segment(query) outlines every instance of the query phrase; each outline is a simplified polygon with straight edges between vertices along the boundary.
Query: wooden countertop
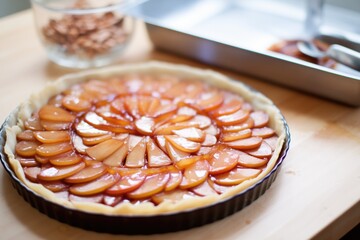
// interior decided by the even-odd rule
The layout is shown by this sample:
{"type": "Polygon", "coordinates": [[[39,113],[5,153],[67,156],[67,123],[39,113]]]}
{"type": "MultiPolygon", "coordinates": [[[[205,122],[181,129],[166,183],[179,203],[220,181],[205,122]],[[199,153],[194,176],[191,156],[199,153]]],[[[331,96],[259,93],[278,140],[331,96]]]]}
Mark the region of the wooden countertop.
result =
{"type": "MultiPolygon", "coordinates": [[[[157,239],[307,239],[311,238],[322,239],[337,239],[360,222],[360,109],[350,107],[284,88],[256,79],[175,56],[153,50],[145,32],[143,24],[140,22],[131,46],[119,62],[134,62],[152,59],[186,64],[203,68],[211,68],[240,80],[266,94],[282,111],[289,124],[292,138],[290,150],[278,177],[270,189],[263,196],[241,211],[223,220],[201,227],[181,232],[148,236],[117,236],[87,231],[66,225],[49,218],[34,209],[19,196],[11,185],[9,178],[2,167],[0,167],[0,216],[1,239],[157,239]]],[[[72,70],[61,68],[49,62],[36,34],[31,12],[25,11],[0,20],[0,118],[2,122],[12,110],[32,93],[42,88],[44,84],[72,70]]]]}

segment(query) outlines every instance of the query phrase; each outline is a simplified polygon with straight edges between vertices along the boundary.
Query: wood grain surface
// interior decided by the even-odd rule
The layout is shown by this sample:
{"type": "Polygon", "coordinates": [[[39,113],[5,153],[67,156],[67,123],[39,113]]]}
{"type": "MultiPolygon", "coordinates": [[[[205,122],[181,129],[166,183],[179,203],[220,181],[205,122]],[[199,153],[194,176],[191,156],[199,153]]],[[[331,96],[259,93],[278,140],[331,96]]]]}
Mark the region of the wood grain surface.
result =
{"type": "MultiPolygon", "coordinates": [[[[279,107],[289,124],[292,138],[290,150],[276,181],[266,193],[252,204],[241,211],[223,220],[201,227],[185,231],[160,235],[142,236],[131,236],[103,234],[87,231],[66,225],[49,218],[34,209],[19,196],[11,185],[9,178],[4,169],[0,166],[0,239],[135,239],[171,239],[175,240],[196,239],[337,239],[360,222],[360,109],[347,106],[288,89],[260,80],[154,50],[151,45],[142,23],[138,22],[137,31],[130,47],[116,64],[154,60],[158,60],[186,64],[197,67],[214,69],[251,86],[267,95],[279,107]]],[[[76,71],[59,67],[48,60],[37,36],[31,11],[26,11],[0,19],[0,120],[3,122],[8,114],[19,104],[47,83],[66,73],[76,71]]]]}

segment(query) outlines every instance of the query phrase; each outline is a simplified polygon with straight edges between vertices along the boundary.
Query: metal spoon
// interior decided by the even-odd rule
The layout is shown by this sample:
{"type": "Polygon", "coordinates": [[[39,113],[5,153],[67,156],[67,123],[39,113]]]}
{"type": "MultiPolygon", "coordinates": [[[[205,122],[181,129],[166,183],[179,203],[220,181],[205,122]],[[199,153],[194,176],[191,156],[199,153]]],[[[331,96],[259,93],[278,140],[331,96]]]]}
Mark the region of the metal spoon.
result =
{"type": "Polygon", "coordinates": [[[298,49],[304,54],[311,57],[316,58],[328,57],[342,64],[352,68],[358,71],[360,71],[360,53],[351,49],[345,47],[340,45],[335,44],[331,45],[330,46],[325,52],[318,49],[312,42],[306,41],[299,41],[297,44],[298,49]]]}

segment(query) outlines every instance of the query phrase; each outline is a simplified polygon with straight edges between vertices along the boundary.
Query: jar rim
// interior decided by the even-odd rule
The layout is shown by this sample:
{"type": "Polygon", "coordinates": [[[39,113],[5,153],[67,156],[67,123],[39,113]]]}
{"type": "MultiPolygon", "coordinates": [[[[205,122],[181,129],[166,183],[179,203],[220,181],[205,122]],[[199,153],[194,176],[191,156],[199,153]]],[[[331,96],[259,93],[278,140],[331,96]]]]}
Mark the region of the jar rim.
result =
{"type": "Polygon", "coordinates": [[[81,9],[68,7],[70,8],[63,8],[51,6],[45,2],[47,2],[48,1],[40,0],[31,0],[32,5],[38,5],[47,10],[59,13],[76,15],[93,14],[106,12],[113,11],[126,12],[126,10],[145,1],[147,0],[126,0],[106,6],[102,7],[86,8],[81,9]]]}

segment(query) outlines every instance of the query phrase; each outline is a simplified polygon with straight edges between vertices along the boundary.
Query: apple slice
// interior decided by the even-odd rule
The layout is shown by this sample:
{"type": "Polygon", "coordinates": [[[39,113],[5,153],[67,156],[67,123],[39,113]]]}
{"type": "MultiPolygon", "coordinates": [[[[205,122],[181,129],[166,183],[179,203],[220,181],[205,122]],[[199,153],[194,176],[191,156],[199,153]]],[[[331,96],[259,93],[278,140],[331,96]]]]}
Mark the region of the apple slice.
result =
{"type": "Polygon", "coordinates": [[[142,139],[132,150],[127,156],[125,164],[126,167],[130,167],[134,168],[143,167],[145,164],[145,150],[146,152],[145,138],[142,138],[142,139]]]}
{"type": "Polygon", "coordinates": [[[196,156],[190,155],[191,156],[182,159],[175,163],[175,164],[177,168],[182,170],[190,166],[196,162],[199,161],[206,159],[208,159],[208,156],[204,155],[200,156],[196,156]]]}
{"type": "MultiPolygon", "coordinates": [[[[35,155],[35,160],[39,163],[43,165],[47,164],[47,162],[48,164],[50,159],[49,157],[45,157],[37,155],[35,155]]],[[[60,156],[62,155],[61,153],[60,156]]]]}
{"type": "Polygon", "coordinates": [[[88,146],[91,146],[96,145],[112,138],[112,135],[108,134],[103,135],[94,137],[83,137],[83,143],[88,146]]]}
{"type": "Polygon", "coordinates": [[[132,199],[144,199],[152,196],[164,190],[166,185],[169,180],[169,174],[167,173],[158,173],[160,174],[156,174],[148,176],[147,176],[144,182],[140,187],[133,191],[127,194],[127,198],[128,197],[132,199]]]}
{"type": "Polygon", "coordinates": [[[187,167],[184,171],[182,181],[180,185],[180,189],[185,189],[192,188],[202,183],[207,179],[209,172],[209,165],[208,161],[204,160],[200,160],[187,167]]]}
{"type": "Polygon", "coordinates": [[[210,184],[209,185],[208,181],[204,181],[204,182],[198,185],[193,188],[189,189],[197,195],[201,196],[205,196],[216,195],[218,194],[218,192],[214,190],[210,184]]]}
{"type": "Polygon", "coordinates": [[[71,138],[72,140],[73,145],[76,150],[77,151],[82,154],[86,154],[86,149],[89,147],[85,145],[84,146],[82,138],[76,134],[72,134],[71,138]]]}
{"type": "Polygon", "coordinates": [[[46,188],[55,193],[56,192],[66,191],[67,190],[69,186],[65,183],[64,183],[61,181],[54,181],[48,182],[44,181],[40,181],[41,184],[46,188]]]}
{"type": "Polygon", "coordinates": [[[110,103],[110,109],[111,111],[119,114],[122,114],[126,113],[126,112],[124,104],[124,99],[122,98],[118,98],[114,100],[110,103]]]}
{"type": "Polygon", "coordinates": [[[111,196],[105,195],[103,199],[103,202],[105,205],[113,207],[120,203],[123,199],[123,197],[121,196],[111,196]]]}
{"type": "Polygon", "coordinates": [[[252,131],[249,129],[245,129],[237,132],[232,132],[224,133],[222,136],[222,141],[227,142],[231,141],[235,141],[241,139],[250,138],[248,137],[252,136],[252,131]]]}
{"type": "Polygon", "coordinates": [[[269,118],[268,114],[262,111],[255,111],[250,114],[250,116],[254,121],[254,127],[257,128],[263,127],[268,124],[269,120],[269,118]]]}
{"type": "Polygon", "coordinates": [[[253,127],[254,125],[254,120],[252,118],[248,118],[245,122],[235,125],[227,126],[223,126],[223,131],[226,132],[237,132],[241,131],[245,129],[249,129],[253,127]]]}
{"type": "Polygon", "coordinates": [[[78,112],[86,111],[90,109],[92,105],[91,106],[91,102],[78,96],[70,95],[68,95],[62,98],[62,104],[63,106],[71,111],[78,112]]]}
{"type": "Polygon", "coordinates": [[[184,122],[181,123],[183,123],[189,127],[199,127],[200,129],[204,129],[208,128],[211,124],[211,119],[209,117],[202,115],[196,115],[196,116],[189,120],[184,122]]]}
{"type": "Polygon", "coordinates": [[[235,149],[244,150],[252,149],[257,148],[261,145],[262,139],[263,138],[257,137],[249,137],[251,138],[242,139],[229,142],[225,142],[225,144],[235,149]]]}
{"type": "Polygon", "coordinates": [[[33,158],[17,158],[17,159],[23,168],[24,167],[34,167],[39,166],[38,162],[33,158]]]}
{"type": "Polygon", "coordinates": [[[192,141],[199,142],[203,142],[205,138],[205,133],[201,130],[197,128],[191,127],[190,128],[186,128],[178,130],[173,130],[172,132],[177,135],[181,137],[185,138],[192,141]]]}
{"type": "Polygon", "coordinates": [[[212,147],[201,147],[197,153],[197,155],[200,155],[198,156],[203,155],[209,154],[212,150],[212,147]]]}
{"type": "Polygon", "coordinates": [[[208,134],[206,134],[205,137],[204,141],[201,144],[201,146],[205,147],[209,147],[213,146],[217,143],[217,139],[214,135],[208,134]]]}
{"type": "Polygon", "coordinates": [[[93,126],[82,120],[75,127],[78,134],[83,137],[95,137],[104,135],[108,133],[107,131],[101,130],[93,127],[93,126]]]}
{"type": "Polygon", "coordinates": [[[195,142],[188,140],[185,138],[174,135],[168,135],[164,137],[166,138],[165,139],[171,143],[174,147],[184,152],[192,153],[197,152],[200,148],[201,147],[200,143],[195,142]]]}
{"type": "Polygon", "coordinates": [[[62,108],[57,107],[50,105],[44,105],[39,111],[39,116],[41,120],[55,121],[58,122],[72,122],[75,118],[75,116],[70,113],[66,110],[62,108]]]}
{"type": "Polygon", "coordinates": [[[38,176],[41,171],[41,168],[39,167],[25,167],[24,169],[24,173],[27,179],[31,181],[32,182],[38,182],[37,176],[38,176]]]}
{"type": "Polygon", "coordinates": [[[71,122],[59,122],[55,121],[41,120],[40,122],[44,129],[48,131],[60,131],[69,130],[71,125],[71,122]]]}
{"type": "Polygon", "coordinates": [[[50,157],[63,153],[67,152],[73,149],[73,147],[71,143],[69,142],[63,142],[59,143],[51,143],[39,145],[36,149],[36,154],[37,154],[44,157],[50,157]]]}
{"type": "Polygon", "coordinates": [[[211,135],[216,136],[220,133],[219,129],[215,126],[214,125],[210,125],[208,128],[204,129],[204,132],[211,135]]]}
{"type": "Polygon", "coordinates": [[[166,166],[172,164],[172,162],[170,158],[158,147],[157,147],[152,139],[149,139],[147,143],[147,148],[148,166],[151,167],[155,167],[166,166]]]}
{"type": "Polygon", "coordinates": [[[146,135],[151,135],[154,129],[155,122],[154,121],[152,118],[146,117],[145,118],[144,116],[139,119],[135,120],[135,126],[136,130],[140,132],[141,134],[146,135]]]}
{"type": "Polygon", "coordinates": [[[155,204],[159,204],[165,201],[168,201],[173,203],[186,199],[190,199],[194,197],[194,194],[186,190],[184,190],[176,189],[176,190],[168,192],[163,192],[152,196],[152,200],[155,204]]]}
{"type": "Polygon", "coordinates": [[[185,121],[189,120],[197,114],[196,110],[187,106],[183,106],[178,109],[177,114],[170,119],[171,124],[172,123],[176,123],[185,121]]]}
{"type": "Polygon", "coordinates": [[[253,168],[258,168],[264,166],[268,161],[268,159],[266,158],[262,158],[254,157],[243,152],[239,151],[239,156],[238,161],[239,165],[244,166],[242,167],[253,168]]]}
{"type": "Polygon", "coordinates": [[[172,160],[172,161],[176,163],[185,158],[189,157],[190,155],[190,153],[182,151],[178,149],[172,145],[168,142],[166,142],[165,146],[168,154],[172,160]]]}
{"type": "Polygon", "coordinates": [[[69,152],[71,153],[67,153],[59,155],[54,158],[52,158],[49,160],[51,164],[52,164],[56,166],[66,166],[73,165],[78,163],[82,160],[81,156],[78,155],[73,153],[74,152],[69,152]]]}
{"type": "Polygon", "coordinates": [[[262,141],[261,145],[256,149],[250,150],[245,152],[253,156],[262,158],[267,157],[271,157],[272,153],[272,149],[271,148],[266,142],[262,141]]]}
{"type": "Polygon", "coordinates": [[[26,120],[24,124],[25,128],[25,129],[35,131],[40,131],[44,130],[43,126],[41,125],[40,120],[38,116],[39,115],[34,115],[32,116],[26,120]]]}
{"type": "Polygon", "coordinates": [[[131,116],[135,118],[139,118],[140,117],[138,109],[138,100],[136,96],[129,96],[124,98],[124,105],[125,109],[131,116]]]}
{"type": "Polygon", "coordinates": [[[65,142],[70,140],[70,136],[68,131],[36,131],[38,132],[34,132],[34,136],[39,142],[44,143],[52,143],[65,142]]]}
{"type": "Polygon", "coordinates": [[[228,186],[233,185],[237,185],[249,179],[251,179],[257,177],[261,172],[262,171],[258,169],[240,168],[236,168],[228,172],[218,175],[215,176],[215,183],[222,185],[228,186]]]}
{"type": "Polygon", "coordinates": [[[155,97],[156,98],[152,98],[146,111],[145,111],[147,116],[154,117],[156,113],[156,111],[160,105],[160,99],[155,97]]]}
{"type": "Polygon", "coordinates": [[[123,142],[115,139],[111,139],[107,140],[94,146],[90,147],[86,149],[86,152],[89,156],[95,160],[100,161],[104,160],[112,154],[123,145],[123,142]]]}
{"type": "Polygon", "coordinates": [[[149,106],[152,99],[150,98],[152,97],[144,96],[140,95],[139,97],[138,95],[138,107],[139,113],[141,116],[145,116],[147,115],[149,106]]]}
{"type": "Polygon", "coordinates": [[[165,187],[165,191],[171,191],[175,189],[179,186],[182,181],[182,172],[176,169],[169,171],[170,177],[170,178],[165,187]]]}
{"type": "Polygon", "coordinates": [[[123,141],[128,139],[129,135],[128,133],[119,133],[118,135],[117,133],[114,137],[113,135],[113,138],[118,140],[123,141]]]}
{"type": "Polygon", "coordinates": [[[162,151],[167,152],[166,147],[166,140],[164,136],[163,135],[159,135],[155,137],[157,143],[161,150],[164,150],[162,151]]]}
{"type": "Polygon", "coordinates": [[[63,167],[55,167],[55,166],[44,169],[38,174],[38,179],[46,181],[54,181],[63,179],[73,175],[80,171],[85,167],[85,163],[83,162],[77,163],[79,164],[63,167]]]}
{"type": "Polygon", "coordinates": [[[156,121],[157,123],[165,121],[170,120],[177,110],[177,106],[171,102],[169,101],[166,103],[163,102],[167,100],[160,100],[161,103],[155,111],[153,115],[155,119],[155,123],[156,121]]]}
{"type": "Polygon", "coordinates": [[[101,203],[103,201],[104,197],[104,195],[103,194],[99,194],[92,196],[79,196],[71,194],[69,194],[69,200],[72,202],[76,202],[93,203],[101,203]]]}
{"type": "Polygon", "coordinates": [[[104,126],[105,125],[109,125],[110,123],[108,122],[102,117],[96,113],[94,112],[89,112],[87,113],[86,114],[84,120],[88,123],[94,127],[104,126]]]}
{"type": "Polygon", "coordinates": [[[227,172],[234,168],[237,165],[239,156],[236,150],[229,148],[218,148],[216,152],[212,154],[212,156],[210,160],[209,161],[210,166],[209,173],[213,175],[222,173],[227,172]]]}
{"type": "Polygon", "coordinates": [[[21,132],[16,135],[18,141],[36,141],[35,137],[34,136],[34,132],[31,130],[26,130],[22,132],[21,132]]]}
{"type": "Polygon", "coordinates": [[[128,175],[122,176],[120,180],[114,185],[106,190],[106,193],[112,195],[121,195],[135,190],[141,186],[145,180],[146,176],[142,171],[136,171],[135,173],[128,175]]]}
{"type": "Polygon", "coordinates": [[[90,182],[79,184],[74,185],[69,188],[70,193],[75,194],[81,196],[85,196],[97,194],[102,192],[109,188],[113,185],[119,180],[120,176],[116,174],[115,175],[109,174],[105,174],[99,178],[94,180],[90,182]]]}
{"type": "Polygon", "coordinates": [[[236,98],[232,98],[229,100],[225,100],[223,104],[218,108],[214,110],[210,113],[212,116],[216,117],[224,115],[228,115],[233,113],[241,109],[243,104],[241,99],[236,98]]]}
{"type": "Polygon", "coordinates": [[[130,124],[133,119],[129,116],[125,115],[126,117],[123,116],[119,114],[111,112],[111,108],[110,105],[106,105],[102,107],[97,109],[96,112],[97,114],[110,123],[115,124],[115,125],[126,126],[130,124]]]}
{"type": "Polygon", "coordinates": [[[219,107],[223,102],[224,98],[222,93],[216,90],[208,92],[209,91],[207,91],[201,94],[200,99],[197,100],[195,104],[196,104],[197,107],[204,111],[210,111],[215,109],[219,107]]]}
{"type": "Polygon", "coordinates": [[[36,154],[36,150],[39,145],[39,143],[31,141],[21,141],[17,143],[15,147],[15,151],[19,156],[26,157],[32,157],[36,154]]]}
{"type": "Polygon", "coordinates": [[[216,118],[217,123],[221,126],[227,126],[236,124],[240,123],[244,121],[249,117],[250,113],[250,112],[246,110],[241,109],[229,115],[222,115],[216,118]]]}
{"type": "Polygon", "coordinates": [[[71,183],[82,183],[89,182],[105,174],[107,171],[106,167],[102,164],[100,163],[98,164],[94,164],[87,167],[83,169],[77,173],[63,180],[66,182],[71,183]]]}
{"type": "Polygon", "coordinates": [[[277,136],[273,136],[268,138],[263,139],[263,141],[264,141],[269,145],[273,152],[274,151],[275,151],[277,145],[278,139],[278,137],[277,136]]]}
{"type": "Polygon", "coordinates": [[[252,136],[256,136],[264,138],[267,138],[272,136],[276,133],[275,132],[272,128],[267,127],[264,127],[260,128],[253,128],[252,131],[252,136]]]}
{"type": "Polygon", "coordinates": [[[112,154],[110,156],[103,160],[103,163],[109,166],[118,167],[122,166],[125,158],[128,153],[128,147],[126,143],[124,144],[112,154]]]}
{"type": "Polygon", "coordinates": [[[168,123],[166,124],[161,125],[156,128],[154,132],[155,135],[168,135],[172,134],[172,131],[175,130],[183,129],[188,127],[192,127],[185,124],[184,125],[182,121],[181,123],[171,124],[168,123]]]}
{"type": "Polygon", "coordinates": [[[220,185],[214,182],[213,181],[213,180],[208,179],[207,181],[210,186],[218,193],[220,194],[224,193],[230,189],[235,187],[231,185],[230,186],[220,185]]]}

